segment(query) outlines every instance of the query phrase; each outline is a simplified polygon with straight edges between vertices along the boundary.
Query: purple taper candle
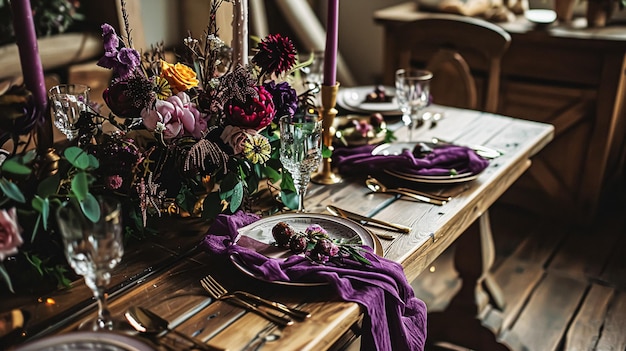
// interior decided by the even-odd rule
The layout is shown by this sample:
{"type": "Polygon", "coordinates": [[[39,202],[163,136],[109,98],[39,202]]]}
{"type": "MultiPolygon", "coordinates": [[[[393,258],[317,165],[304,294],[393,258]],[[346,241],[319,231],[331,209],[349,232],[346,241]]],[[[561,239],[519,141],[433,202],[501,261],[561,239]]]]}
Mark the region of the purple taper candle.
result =
{"type": "Polygon", "coordinates": [[[42,64],[40,59],[31,6],[29,0],[11,0],[11,5],[13,16],[13,24],[15,32],[16,42],[18,46],[23,77],[26,87],[33,95],[34,101],[36,106],[40,112],[46,111],[47,103],[47,96],[42,64]]]}
{"type": "Polygon", "coordinates": [[[333,86],[336,84],[337,62],[338,31],[339,0],[328,0],[328,11],[326,35],[326,41],[324,57],[324,72],[323,85],[328,86],[333,86]]]}

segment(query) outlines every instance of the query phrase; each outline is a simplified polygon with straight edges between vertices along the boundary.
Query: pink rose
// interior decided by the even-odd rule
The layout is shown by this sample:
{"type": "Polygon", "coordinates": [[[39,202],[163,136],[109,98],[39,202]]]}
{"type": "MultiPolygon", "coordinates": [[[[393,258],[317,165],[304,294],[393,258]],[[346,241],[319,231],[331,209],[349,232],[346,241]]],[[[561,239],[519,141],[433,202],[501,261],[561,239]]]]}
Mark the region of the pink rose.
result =
{"type": "Polygon", "coordinates": [[[227,125],[224,129],[220,136],[223,141],[233,149],[233,154],[236,155],[243,153],[244,149],[244,142],[248,139],[248,135],[254,135],[258,134],[256,130],[252,129],[243,129],[237,126],[227,125]]]}
{"type": "Polygon", "coordinates": [[[249,97],[245,103],[235,100],[229,102],[225,105],[226,121],[230,124],[244,128],[252,128],[256,130],[261,130],[272,122],[275,115],[275,107],[272,95],[262,86],[255,87],[258,93],[258,98],[249,97]]]}
{"type": "Polygon", "coordinates": [[[167,100],[157,100],[154,108],[144,109],[141,113],[144,124],[149,131],[161,130],[165,139],[170,139],[184,135],[190,135],[200,140],[207,127],[206,121],[203,115],[197,110],[196,105],[192,102],[187,94],[182,92],[168,98],[167,100]]]}
{"type": "Polygon", "coordinates": [[[15,207],[12,208],[0,210],[0,261],[4,261],[5,257],[13,255],[18,252],[17,247],[23,243],[20,233],[21,229],[18,224],[17,219],[17,213],[15,207]]]}

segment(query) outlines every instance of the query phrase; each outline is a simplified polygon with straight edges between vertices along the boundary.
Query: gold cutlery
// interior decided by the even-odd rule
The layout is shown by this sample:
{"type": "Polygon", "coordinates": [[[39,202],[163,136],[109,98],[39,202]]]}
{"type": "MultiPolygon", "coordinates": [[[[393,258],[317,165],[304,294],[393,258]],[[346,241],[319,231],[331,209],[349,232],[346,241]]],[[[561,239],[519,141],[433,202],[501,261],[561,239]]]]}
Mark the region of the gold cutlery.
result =
{"type": "MultiPolygon", "coordinates": [[[[293,320],[287,317],[277,315],[265,310],[259,308],[256,304],[248,302],[246,299],[239,297],[239,295],[231,294],[213,278],[209,275],[201,279],[200,282],[205,291],[212,297],[217,300],[224,300],[238,306],[246,309],[252,312],[256,313],[270,321],[282,327],[284,327],[294,324],[293,320]]],[[[269,307],[275,307],[274,305],[269,307]]]]}
{"type": "Polygon", "coordinates": [[[370,176],[366,181],[366,186],[374,192],[379,193],[393,193],[415,198],[415,199],[440,206],[444,204],[452,199],[451,197],[427,193],[412,189],[400,187],[401,188],[388,188],[378,180],[370,176]]]}
{"type": "Polygon", "coordinates": [[[147,308],[131,306],[125,314],[126,319],[133,328],[139,332],[151,334],[160,334],[164,335],[170,332],[190,342],[198,349],[206,351],[226,351],[225,349],[214,347],[199,340],[169,327],[169,322],[147,308]]]}
{"type": "MultiPolygon", "coordinates": [[[[238,290],[231,293],[230,294],[240,298],[247,299],[255,303],[261,304],[279,311],[299,320],[303,320],[312,316],[309,312],[301,310],[297,308],[293,308],[276,301],[271,301],[248,292],[238,290]]],[[[217,282],[212,276],[209,275],[202,279],[206,284],[211,285],[217,290],[221,292],[224,296],[228,296],[229,293],[227,289],[217,282]]]]}
{"type": "Polygon", "coordinates": [[[458,144],[435,137],[433,137],[431,141],[434,144],[451,145],[464,146],[469,148],[473,150],[480,156],[486,159],[494,159],[503,155],[504,154],[502,151],[492,148],[481,145],[458,144]]]}
{"type": "MultiPolygon", "coordinates": [[[[342,209],[332,205],[328,205],[327,210],[333,215],[353,220],[358,222],[367,223],[371,223],[380,225],[386,227],[391,228],[396,231],[404,233],[409,233],[411,230],[411,228],[406,226],[377,219],[368,217],[355,213],[342,209]]],[[[389,237],[392,239],[395,237],[391,236],[389,237]]],[[[382,236],[377,233],[378,236],[382,236]]]]}

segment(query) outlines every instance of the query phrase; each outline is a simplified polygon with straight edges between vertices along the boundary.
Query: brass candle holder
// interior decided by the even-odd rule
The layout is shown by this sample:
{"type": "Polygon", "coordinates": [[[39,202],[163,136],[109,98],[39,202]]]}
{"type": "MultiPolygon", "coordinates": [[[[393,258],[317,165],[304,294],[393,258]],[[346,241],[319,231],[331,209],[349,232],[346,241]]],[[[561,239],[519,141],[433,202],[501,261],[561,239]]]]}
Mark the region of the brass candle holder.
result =
{"type": "MultiPolygon", "coordinates": [[[[323,143],[332,153],[333,148],[332,144],[333,138],[332,132],[334,119],[338,112],[335,108],[339,83],[337,83],[333,86],[322,85],[321,88],[322,106],[320,111],[322,118],[323,133],[322,137],[323,143]]],[[[317,173],[312,176],[311,180],[316,183],[321,184],[333,184],[340,183],[343,179],[332,171],[332,162],[331,158],[323,158],[321,167],[317,173]]]]}

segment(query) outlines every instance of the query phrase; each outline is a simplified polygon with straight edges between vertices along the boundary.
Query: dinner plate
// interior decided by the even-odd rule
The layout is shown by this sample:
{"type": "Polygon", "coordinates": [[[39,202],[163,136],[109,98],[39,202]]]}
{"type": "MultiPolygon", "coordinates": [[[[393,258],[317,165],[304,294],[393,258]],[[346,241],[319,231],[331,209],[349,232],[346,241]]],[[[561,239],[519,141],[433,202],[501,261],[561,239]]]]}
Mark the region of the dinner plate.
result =
{"type": "MultiPolygon", "coordinates": [[[[253,248],[254,244],[242,244],[242,246],[254,249],[267,257],[278,258],[287,258],[293,254],[288,250],[276,247],[272,245],[275,241],[272,234],[272,229],[278,222],[285,222],[295,230],[304,232],[309,225],[317,224],[326,230],[331,238],[366,245],[372,248],[377,255],[382,255],[382,246],[379,240],[368,230],[354,221],[325,214],[303,213],[286,213],[263,218],[238,230],[239,235],[237,241],[241,242],[243,236],[249,237],[254,241],[266,244],[265,249],[258,249],[259,245],[253,248]]],[[[236,268],[245,274],[260,280],[277,284],[295,286],[312,286],[327,285],[327,282],[304,282],[270,281],[260,276],[249,268],[237,255],[231,255],[230,259],[236,268]]]]}
{"type": "MultiPolygon", "coordinates": [[[[395,177],[413,182],[439,184],[450,184],[466,182],[477,179],[480,173],[467,172],[447,175],[420,175],[394,170],[385,169],[384,172],[395,177]]],[[[424,147],[434,149],[443,145],[430,142],[421,142],[409,142],[389,143],[380,145],[372,150],[372,155],[398,155],[404,150],[412,150],[419,144],[423,144],[424,147]]]]}
{"type": "Polygon", "coordinates": [[[347,116],[338,116],[334,118],[333,125],[335,129],[334,138],[334,142],[338,143],[345,146],[359,146],[369,144],[377,144],[383,142],[387,133],[386,121],[382,120],[377,128],[372,125],[371,116],[357,115],[349,115],[347,116]],[[355,123],[363,123],[368,124],[372,127],[364,137],[356,127],[355,123]]]}
{"type": "Polygon", "coordinates": [[[14,350],[17,351],[78,351],[95,350],[118,351],[156,351],[156,349],[148,344],[137,338],[118,333],[108,332],[76,331],[42,338],[35,341],[23,344],[14,350]]]}
{"type": "MultiPolygon", "coordinates": [[[[394,97],[390,102],[366,102],[365,99],[368,94],[375,91],[376,86],[371,85],[369,86],[360,86],[356,87],[340,88],[338,93],[336,102],[338,106],[346,110],[359,113],[380,113],[383,115],[401,115],[402,113],[394,97]]],[[[391,96],[395,96],[395,88],[387,86],[384,86],[387,95],[391,96]]]]}

